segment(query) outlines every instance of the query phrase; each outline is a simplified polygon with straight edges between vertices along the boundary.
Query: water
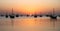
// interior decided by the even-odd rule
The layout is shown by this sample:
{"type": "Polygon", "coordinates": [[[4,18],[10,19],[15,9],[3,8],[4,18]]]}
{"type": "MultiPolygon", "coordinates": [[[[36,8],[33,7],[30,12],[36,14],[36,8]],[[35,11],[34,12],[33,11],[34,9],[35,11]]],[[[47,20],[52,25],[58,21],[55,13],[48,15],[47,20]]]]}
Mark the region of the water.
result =
{"type": "Polygon", "coordinates": [[[51,19],[48,17],[40,17],[36,18],[32,17],[20,17],[12,19],[10,18],[0,17],[0,31],[60,31],[60,18],[56,19],[51,19]]]}

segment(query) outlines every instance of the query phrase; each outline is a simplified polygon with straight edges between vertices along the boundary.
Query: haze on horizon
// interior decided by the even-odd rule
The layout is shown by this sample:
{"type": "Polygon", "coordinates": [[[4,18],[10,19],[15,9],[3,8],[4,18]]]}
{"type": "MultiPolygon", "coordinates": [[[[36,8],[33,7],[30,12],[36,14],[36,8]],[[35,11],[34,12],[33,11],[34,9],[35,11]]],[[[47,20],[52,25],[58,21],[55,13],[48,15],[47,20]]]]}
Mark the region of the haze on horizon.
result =
{"type": "Polygon", "coordinates": [[[9,13],[10,11],[10,14],[13,7],[15,13],[19,13],[32,14],[36,14],[34,13],[39,14],[41,13],[44,14],[51,12],[52,12],[53,8],[55,8],[56,14],[60,14],[60,0],[0,0],[0,13],[5,12],[5,13],[8,12],[9,13]]]}

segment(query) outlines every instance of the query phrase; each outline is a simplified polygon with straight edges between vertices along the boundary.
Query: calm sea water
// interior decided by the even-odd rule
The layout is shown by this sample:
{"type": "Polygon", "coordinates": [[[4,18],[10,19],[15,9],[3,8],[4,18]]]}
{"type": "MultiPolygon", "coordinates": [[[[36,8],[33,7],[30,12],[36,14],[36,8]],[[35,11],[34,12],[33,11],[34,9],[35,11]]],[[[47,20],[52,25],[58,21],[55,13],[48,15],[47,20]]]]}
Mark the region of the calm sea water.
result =
{"type": "Polygon", "coordinates": [[[32,17],[20,17],[12,19],[10,18],[0,17],[0,31],[60,31],[60,18],[56,19],[51,19],[48,17],[40,17],[36,18],[32,17]]]}

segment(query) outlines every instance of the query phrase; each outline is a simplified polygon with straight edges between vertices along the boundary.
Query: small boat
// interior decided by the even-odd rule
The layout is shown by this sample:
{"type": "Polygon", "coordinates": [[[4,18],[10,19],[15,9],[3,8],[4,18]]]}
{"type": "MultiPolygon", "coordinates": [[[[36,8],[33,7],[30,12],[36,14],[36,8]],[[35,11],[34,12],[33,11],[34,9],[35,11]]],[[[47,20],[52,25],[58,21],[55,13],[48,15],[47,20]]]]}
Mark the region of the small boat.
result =
{"type": "Polygon", "coordinates": [[[41,17],[42,17],[42,15],[38,15],[41,17]]]}
{"type": "Polygon", "coordinates": [[[8,18],[8,15],[5,15],[6,18],[8,18]]]}
{"type": "Polygon", "coordinates": [[[57,16],[55,14],[55,9],[53,7],[53,13],[54,14],[50,15],[51,19],[57,19],[57,16]]]}
{"type": "Polygon", "coordinates": [[[17,17],[19,17],[18,13],[16,16],[17,17]]]}
{"type": "Polygon", "coordinates": [[[0,16],[2,17],[5,16],[1,14],[0,16]]]}
{"type": "Polygon", "coordinates": [[[29,17],[29,15],[25,15],[28,17],[29,17]]]}
{"type": "Polygon", "coordinates": [[[46,17],[49,17],[51,15],[46,15],[46,17]]]}
{"type": "Polygon", "coordinates": [[[10,18],[15,18],[14,15],[10,15],[10,18]]]}
{"type": "Polygon", "coordinates": [[[15,18],[15,15],[13,13],[13,7],[12,9],[12,15],[11,13],[10,18],[15,18]]]}
{"type": "Polygon", "coordinates": [[[34,15],[35,18],[37,18],[37,15],[34,15]]]}
{"type": "Polygon", "coordinates": [[[53,19],[57,19],[57,16],[55,16],[51,15],[50,18],[53,19]]]}

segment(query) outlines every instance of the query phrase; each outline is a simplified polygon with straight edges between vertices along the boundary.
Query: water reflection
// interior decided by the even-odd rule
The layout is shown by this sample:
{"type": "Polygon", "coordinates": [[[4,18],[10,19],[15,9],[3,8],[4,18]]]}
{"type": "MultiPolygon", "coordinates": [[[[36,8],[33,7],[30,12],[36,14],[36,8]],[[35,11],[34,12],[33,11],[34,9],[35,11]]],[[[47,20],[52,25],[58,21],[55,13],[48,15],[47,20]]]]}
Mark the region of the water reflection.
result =
{"type": "Polygon", "coordinates": [[[60,21],[55,19],[42,18],[36,18],[31,17],[27,18],[19,18],[11,19],[9,18],[5,19],[7,18],[0,19],[0,31],[59,31],[60,29],[60,21]],[[4,19],[4,20],[3,21],[3,19],[4,19]]]}
{"type": "Polygon", "coordinates": [[[14,25],[14,21],[15,20],[11,19],[11,24],[13,28],[14,25]]]}
{"type": "Polygon", "coordinates": [[[55,25],[57,21],[57,19],[50,19],[51,24],[52,22],[53,31],[58,31],[56,29],[56,25],[55,25]]]}

